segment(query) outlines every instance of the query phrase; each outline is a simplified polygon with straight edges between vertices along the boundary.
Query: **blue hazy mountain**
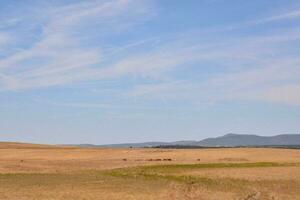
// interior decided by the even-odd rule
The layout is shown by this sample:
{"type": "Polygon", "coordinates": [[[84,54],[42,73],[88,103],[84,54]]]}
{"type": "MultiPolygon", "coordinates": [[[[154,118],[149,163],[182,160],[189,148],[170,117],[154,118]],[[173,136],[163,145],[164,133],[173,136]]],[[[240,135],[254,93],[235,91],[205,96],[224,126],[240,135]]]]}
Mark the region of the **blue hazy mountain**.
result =
{"type": "Polygon", "coordinates": [[[171,142],[154,142],[134,143],[112,144],[105,145],[83,144],[76,145],[76,146],[89,147],[145,147],[168,146],[192,146],[215,147],[222,146],[226,147],[245,146],[300,146],[300,134],[284,134],[273,136],[264,136],[254,135],[236,134],[231,133],[223,136],[213,138],[209,138],[198,141],[191,140],[171,142]]]}

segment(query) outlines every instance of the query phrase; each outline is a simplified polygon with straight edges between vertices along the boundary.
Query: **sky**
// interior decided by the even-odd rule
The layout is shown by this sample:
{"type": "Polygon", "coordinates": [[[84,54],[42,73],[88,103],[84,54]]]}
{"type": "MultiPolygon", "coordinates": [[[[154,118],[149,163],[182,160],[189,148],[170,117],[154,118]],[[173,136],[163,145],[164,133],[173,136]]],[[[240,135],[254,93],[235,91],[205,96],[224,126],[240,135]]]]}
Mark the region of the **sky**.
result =
{"type": "Polygon", "coordinates": [[[199,140],[209,137],[215,137],[229,133],[269,135],[299,133],[300,125],[300,0],[190,0],[184,1],[172,0],[23,0],[0,0],[0,141],[12,141],[57,144],[89,143],[98,144],[156,141],[199,140]]]}

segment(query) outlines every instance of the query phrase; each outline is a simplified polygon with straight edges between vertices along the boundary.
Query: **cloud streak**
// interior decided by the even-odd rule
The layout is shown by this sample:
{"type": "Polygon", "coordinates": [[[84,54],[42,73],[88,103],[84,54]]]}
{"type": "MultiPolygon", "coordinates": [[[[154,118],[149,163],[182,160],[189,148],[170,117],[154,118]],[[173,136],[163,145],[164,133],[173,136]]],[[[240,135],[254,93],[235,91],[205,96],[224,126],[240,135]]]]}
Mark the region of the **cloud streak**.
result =
{"type": "MultiPolygon", "coordinates": [[[[102,26],[100,31],[104,32],[108,29],[113,29],[113,24],[119,25],[123,23],[126,24],[126,20],[136,15],[142,15],[145,11],[140,3],[128,0],[119,0],[112,2],[93,1],[81,3],[73,5],[56,8],[48,12],[46,19],[42,24],[42,32],[41,39],[33,43],[30,47],[6,57],[0,60],[0,72],[7,78],[2,78],[2,90],[13,90],[37,88],[63,84],[78,80],[82,80],[81,76],[81,72],[85,73],[95,64],[101,65],[101,61],[104,56],[101,52],[101,46],[97,46],[85,47],[80,40],[84,37],[78,29],[85,27],[91,23],[90,21],[102,26]],[[128,10],[132,5],[135,10],[128,15],[128,10]],[[10,84],[10,79],[15,79],[14,84],[10,84]],[[19,70],[23,68],[27,70],[19,70]]],[[[5,39],[0,38],[0,42],[5,39]]],[[[96,70],[89,70],[92,72],[96,70]]]]}
{"type": "Polygon", "coordinates": [[[261,20],[258,22],[261,23],[272,22],[277,21],[293,19],[299,19],[300,17],[300,10],[294,10],[290,11],[286,13],[281,14],[272,16],[261,20]]]}
{"type": "MultiPolygon", "coordinates": [[[[229,37],[222,37],[220,32],[209,31],[203,34],[193,33],[183,33],[171,39],[165,36],[150,38],[145,38],[125,44],[114,45],[110,47],[102,41],[112,36],[134,31],[135,26],[156,15],[145,1],[127,0],[119,0],[117,1],[90,1],[53,8],[47,12],[46,16],[36,22],[40,29],[40,36],[29,45],[0,59],[0,91],[13,91],[46,88],[56,86],[64,86],[74,83],[96,80],[116,80],[133,78],[139,81],[123,91],[123,97],[137,99],[142,98],[172,100],[176,99],[196,103],[200,101],[216,101],[248,99],[258,101],[266,101],[298,105],[298,96],[293,96],[293,92],[298,92],[300,82],[299,55],[290,55],[290,51],[300,39],[299,29],[292,28],[254,36],[236,35],[235,30],[224,28],[229,37]],[[188,69],[192,66],[195,72],[192,77],[181,75],[182,69],[188,69]],[[210,67],[223,69],[215,73],[207,74],[202,70],[210,67]],[[100,42],[95,44],[85,38],[94,37],[100,42]],[[284,97],[280,102],[280,95],[276,96],[276,91],[281,91],[284,97]],[[94,34],[90,35],[90,30],[96,30],[94,34]]],[[[300,11],[294,10],[287,13],[258,20],[257,24],[297,18],[300,17],[300,11]]],[[[0,47],[10,40],[0,33],[0,47]]],[[[255,23],[250,27],[241,26],[236,28],[255,28],[255,23]]]]}

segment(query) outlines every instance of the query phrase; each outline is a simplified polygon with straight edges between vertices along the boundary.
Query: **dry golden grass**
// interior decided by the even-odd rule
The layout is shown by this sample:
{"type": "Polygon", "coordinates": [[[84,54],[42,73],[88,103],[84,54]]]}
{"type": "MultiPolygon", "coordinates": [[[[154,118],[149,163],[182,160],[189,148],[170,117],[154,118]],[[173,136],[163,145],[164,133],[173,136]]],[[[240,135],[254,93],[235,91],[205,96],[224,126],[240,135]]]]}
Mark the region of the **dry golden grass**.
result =
{"type": "Polygon", "coordinates": [[[0,143],[0,199],[15,200],[69,200],[74,199],[82,200],[141,199],[145,200],[156,199],[209,199],[239,199],[243,200],[266,199],[289,199],[293,200],[300,199],[300,150],[284,149],[244,148],[220,149],[190,149],[186,150],[164,149],[107,149],[100,149],[50,146],[13,143],[0,143]]]}

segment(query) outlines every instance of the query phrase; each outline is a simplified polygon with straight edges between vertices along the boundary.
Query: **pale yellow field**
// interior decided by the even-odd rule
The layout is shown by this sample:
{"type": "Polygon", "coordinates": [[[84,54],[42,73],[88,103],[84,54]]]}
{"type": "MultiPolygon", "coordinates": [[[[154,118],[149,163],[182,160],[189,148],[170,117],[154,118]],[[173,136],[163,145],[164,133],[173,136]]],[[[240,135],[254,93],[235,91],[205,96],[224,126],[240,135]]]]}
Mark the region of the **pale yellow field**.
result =
{"type": "Polygon", "coordinates": [[[97,149],[50,146],[12,143],[0,143],[0,199],[17,200],[29,200],[33,199],[42,200],[69,200],[73,199],[86,200],[103,199],[107,200],[116,199],[232,199],[250,200],[255,199],[300,199],[300,150],[281,149],[245,148],[207,149],[142,149],[125,149],[97,149]]]}

